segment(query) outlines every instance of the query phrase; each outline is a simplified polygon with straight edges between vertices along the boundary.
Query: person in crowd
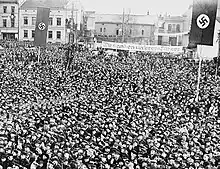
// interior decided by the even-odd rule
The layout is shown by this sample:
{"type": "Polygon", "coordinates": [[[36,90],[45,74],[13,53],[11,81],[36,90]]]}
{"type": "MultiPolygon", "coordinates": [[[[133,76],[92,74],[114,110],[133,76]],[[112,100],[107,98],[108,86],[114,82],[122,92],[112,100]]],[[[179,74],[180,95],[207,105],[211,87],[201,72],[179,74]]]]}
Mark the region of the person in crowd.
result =
{"type": "Polygon", "coordinates": [[[139,53],[135,55],[105,56],[104,51],[98,57],[93,57],[91,52],[82,50],[78,52],[66,52],[66,47],[51,45],[41,51],[40,59],[29,59],[38,57],[37,51],[25,49],[18,43],[15,48],[6,47],[4,54],[0,59],[0,100],[0,167],[4,169],[14,168],[25,169],[75,169],[79,168],[92,169],[104,168],[109,169],[146,169],[151,168],[165,169],[196,168],[200,169],[211,168],[220,169],[220,78],[215,79],[215,66],[214,61],[206,61],[202,63],[199,103],[195,101],[197,78],[198,63],[192,60],[187,60],[176,58],[162,58],[161,54],[145,53],[139,53]],[[69,59],[68,68],[66,64],[69,59]]]}

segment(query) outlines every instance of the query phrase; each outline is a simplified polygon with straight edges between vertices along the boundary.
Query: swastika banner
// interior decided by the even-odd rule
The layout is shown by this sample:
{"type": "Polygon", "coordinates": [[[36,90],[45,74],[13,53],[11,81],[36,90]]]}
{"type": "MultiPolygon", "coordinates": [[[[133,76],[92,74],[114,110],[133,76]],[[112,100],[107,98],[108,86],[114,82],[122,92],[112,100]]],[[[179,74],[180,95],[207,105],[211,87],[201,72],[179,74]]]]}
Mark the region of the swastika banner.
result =
{"type": "Polygon", "coordinates": [[[35,46],[46,46],[47,34],[48,29],[48,25],[50,10],[49,8],[45,8],[39,7],[41,8],[37,8],[37,16],[35,28],[35,35],[34,42],[35,46]]]}
{"type": "Polygon", "coordinates": [[[216,20],[217,8],[218,0],[194,0],[193,3],[192,19],[191,26],[189,41],[190,44],[188,45],[195,45],[199,44],[202,45],[206,45],[213,46],[213,39],[215,24],[216,20]]]}

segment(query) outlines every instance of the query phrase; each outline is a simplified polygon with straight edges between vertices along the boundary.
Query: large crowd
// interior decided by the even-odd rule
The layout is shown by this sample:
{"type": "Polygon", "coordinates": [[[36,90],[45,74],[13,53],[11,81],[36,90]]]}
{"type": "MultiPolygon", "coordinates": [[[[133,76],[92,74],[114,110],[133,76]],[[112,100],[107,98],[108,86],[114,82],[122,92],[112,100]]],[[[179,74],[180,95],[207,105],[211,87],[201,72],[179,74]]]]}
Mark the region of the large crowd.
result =
{"type": "Polygon", "coordinates": [[[179,58],[162,58],[154,54],[139,53],[128,56],[116,56],[101,54],[95,57],[90,51],[84,51],[68,53],[66,49],[52,46],[42,50],[38,59],[38,50],[7,46],[0,59],[0,168],[5,169],[91,169],[192,169],[220,169],[220,77],[215,78],[216,66],[213,61],[203,61],[202,64],[199,102],[195,101],[198,72],[198,62],[179,58]]]}

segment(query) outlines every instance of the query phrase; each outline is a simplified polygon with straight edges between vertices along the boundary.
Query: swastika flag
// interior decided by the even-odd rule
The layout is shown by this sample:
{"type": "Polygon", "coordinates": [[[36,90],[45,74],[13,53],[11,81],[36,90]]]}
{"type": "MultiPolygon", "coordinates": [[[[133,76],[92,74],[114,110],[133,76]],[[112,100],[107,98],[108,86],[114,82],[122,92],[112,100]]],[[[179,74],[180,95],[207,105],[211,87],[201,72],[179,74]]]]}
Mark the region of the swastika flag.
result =
{"type": "Polygon", "coordinates": [[[46,46],[47,34],[48,29],[48,25],[50,10],[49,8],[44,8],[41,7],[37,8],[37,16],[35,28],[35,33],[34,42],[35,46],[46,46]]]}
{"type": "Polygon", "coordinates": [[[218,0],[194,0],[193,2],[193,6],[192,17],[190,34],[189,39],[189,45],[195,45],[199,44],[202,45],[206,45],[213,46],[213,40],[215,24],[216,20],[217,8],[218,0]]]}

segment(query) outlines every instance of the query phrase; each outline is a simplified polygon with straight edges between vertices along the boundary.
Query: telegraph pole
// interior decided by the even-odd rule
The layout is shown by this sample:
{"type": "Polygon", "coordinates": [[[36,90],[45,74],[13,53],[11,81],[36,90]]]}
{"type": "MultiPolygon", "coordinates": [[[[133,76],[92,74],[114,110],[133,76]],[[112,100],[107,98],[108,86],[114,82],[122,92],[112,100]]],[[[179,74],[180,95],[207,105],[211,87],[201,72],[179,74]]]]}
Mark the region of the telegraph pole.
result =
{"type": "Polygon", "coordinates": [[[72,21],[71,26],[72,24],[71,28],[72,27],[71,31],[72,39],[72,45],[74,42],[74,32],[73,34],[74,30],[74,15],[73,17],[74,13],[74,3],[72,0],[72,6],[71,17],[72,21]]]}
{"type": "Polygon", "coordinates": [[[76,27],[75,31],[76,41],[76,47],[77,45],[78,33],[77,34],[78,28],[78,8],[76,11],[76,27]]]}
{"type": "Polygon", "coordinates": [[[126,29],[130,28],[129,24],[131,12],[131,9],[129,7],[129,12],[127,18],[126,25],[125,29],[126,27],[125,32],[125,37],[127,43],[128,37],[128,30],[126,29]]]}
{"type": "Polygon", "coordinates": [[[215,78],[217,81],[218,70],[219,64],[220,50],[220,30],[218,33],[218,53],[216,67],[215,78]]]}
{"type": "Polygon", "coordinates": [[[122,22],[122,44],[124,41],[124,24],[125,16],[124,18],[125,12],[124,14],[124,9],[123,7],[123,11],[122,22]]]}

